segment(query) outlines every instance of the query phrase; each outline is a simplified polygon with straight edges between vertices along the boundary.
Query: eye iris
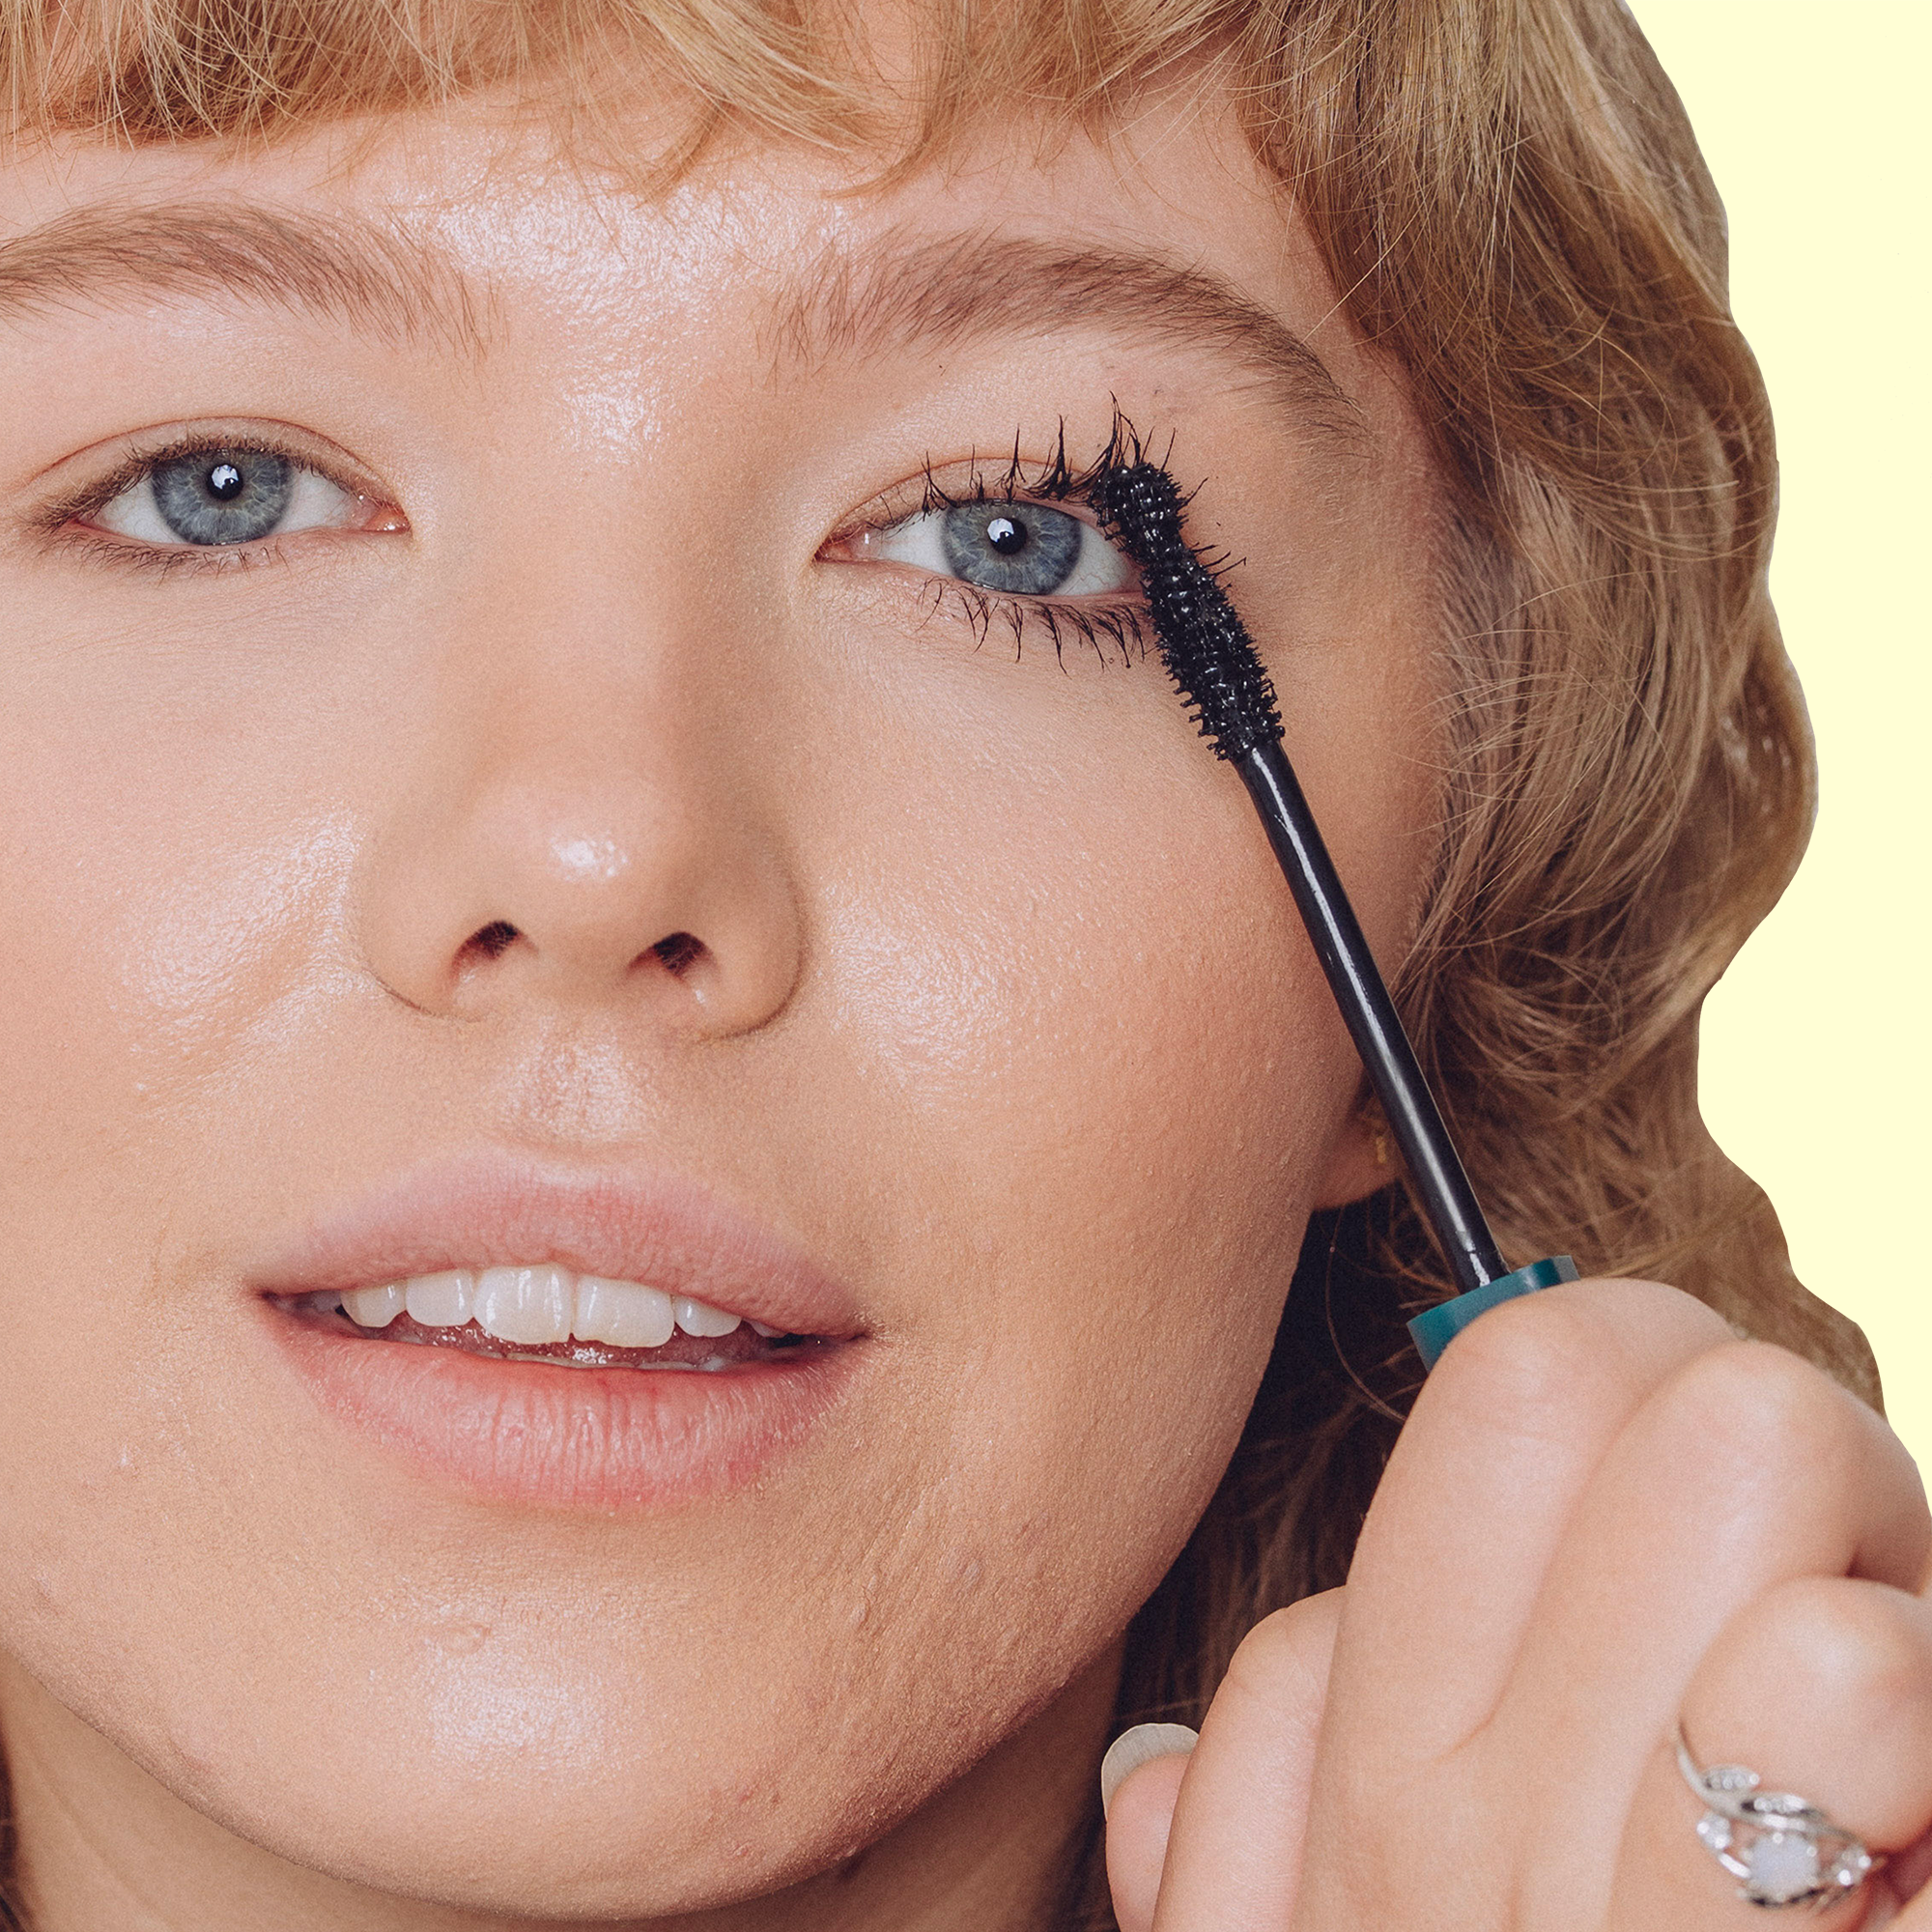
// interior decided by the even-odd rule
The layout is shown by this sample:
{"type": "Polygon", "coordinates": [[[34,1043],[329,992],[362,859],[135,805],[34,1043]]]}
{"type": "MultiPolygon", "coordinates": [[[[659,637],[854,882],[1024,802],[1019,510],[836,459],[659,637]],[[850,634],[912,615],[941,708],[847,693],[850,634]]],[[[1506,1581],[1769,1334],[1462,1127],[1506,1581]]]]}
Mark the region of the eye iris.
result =
{"type": "Polygon", "coordinates": [[[288,511],[298,472],[288,458],[270,452],[229,449],[200,452],[157,463],[149,474],[156,507],[168,528],[185,543],[211,546],[257,541],[273,532],[288,511]]]}
{"type": "Polygon", "coordinates": [[[1028,503],[966,503],[947,510],[941,531],[949,568],[961,580],[997,592],[1024,595],[1050,595],[1067,582],[1079,561],[1084,526],[1078,519],[1044,505],[1028,503]]]}

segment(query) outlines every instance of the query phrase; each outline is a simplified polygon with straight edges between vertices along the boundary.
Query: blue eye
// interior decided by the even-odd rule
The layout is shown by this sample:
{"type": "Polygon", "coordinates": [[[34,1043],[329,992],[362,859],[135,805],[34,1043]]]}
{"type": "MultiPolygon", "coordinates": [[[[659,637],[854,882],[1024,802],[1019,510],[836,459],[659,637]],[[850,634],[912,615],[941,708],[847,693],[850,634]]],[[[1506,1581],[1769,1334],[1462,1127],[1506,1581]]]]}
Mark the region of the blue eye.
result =
{"type": "Polygon", "coordinates": [[[952,575],[986,589],[1007,594],[1050,595],[1064,587],[1080,558],[1084,526],[1079,520],[1040,504],[978,502],[958,505],[944,512],[940,521],[941,541],[952,575]]]}
{"type": "Polygon", "coordinates": [[[867,532],[851,546],[858,556],[905,564],[974,585],[996,595],[1043,598],[1103,595],[1131,587],[1133,567],[1091,524],[1048,505],[1023,500],[991,499],[961,503],[914,515],[886,529],[867,532]]]}
{"type": "Polygon", "coordinates": [[[160,548],[240,546],[301,530],[350,527],[367,517],[371,505],[318,471],[280,452],[238,445],[212,447],[155,459],[134,481],[91,515],[90,521],[117,534],[160,548]]]}
{"type": "Polygon", "coordinates": [[[155,508],[170,531],[183,542],[204,546],[256,541],[273,532],[283,521],[294,492],[294,465],[278,454],[237,449],[206,452],[158,463],[149,474],[155,508]]]}

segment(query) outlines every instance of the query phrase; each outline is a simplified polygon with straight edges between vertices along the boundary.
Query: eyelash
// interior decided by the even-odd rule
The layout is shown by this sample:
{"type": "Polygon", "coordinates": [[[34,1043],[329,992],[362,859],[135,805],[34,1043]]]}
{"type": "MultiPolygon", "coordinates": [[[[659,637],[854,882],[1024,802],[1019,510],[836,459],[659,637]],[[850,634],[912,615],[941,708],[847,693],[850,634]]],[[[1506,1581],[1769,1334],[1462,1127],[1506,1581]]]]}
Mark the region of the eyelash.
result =
{"type": "MultiPolygon", "coordinates": [[[[1069,639],[1093,649],[1102,666],[1110,662],[1110,651],[1123,666],[1145,658],[1151,639],[1151,617],[1144,601],[1107,605],[1079,600],[1005,595],[957,579],[932,578],[923,592],[933,614],[948,612],[966,623],[982,648],[997,628],[1010,637],[1016,661],[1030,639],[1044,637],[1062,667],[1069,639]]],[[[843,535],[887,529],[912,516],[939,512],[976,503],[1028,501],[1056,505],[1085,501],[1092,489],[1125,459],[1122,451],[1140,445],[1134,430],[1117,413],[1110,444],[1094,463],[1076,470],[1067,462],[1064,421],[1059,428],[1053,455],[1032,472],[1019,453],[1018,439],[1004,470],[990,488],[975,463],[970,493],[956,496],[938,482],[928,458],[922,474],[922,494],[917,504],[852,526],[843,535]]]]}
{"type": "Polygon", "coordinates": [[[1102,665],[1110,663],[1110,647],[1123,666],[1144,658],[1148,649],[1149,614],[1139,606],[1090,607],[1072,602],[1001,595],[956,580],[938,580],[928,597],[935,611],[950,606],[974,633],[981,648],[997,626],[1011,637],[1015,661],[1022,656],[1029,638],[1037,642],[1042,632],[1062,666],[1069,637],[1092,648],[1102,665]]]}
{"type": "Polygon", "coordinates": [[[369,497],[362,480],[348,477],[305,450],[266,436],[212,431],[188,434],[128,456],[104,477],[94,480],[41,511],[33,520],[47,541],[113,565],[164,577],[182,572],[229,571],[270,565],[281,560],[281,539],[271,536],[251,543],[222,546],[152,546],[75,525],[75,520],[95,515],[144,477],[168,463],[224,450],[283,457],[302,469],[312,470],[354,497],[369,497]]]}

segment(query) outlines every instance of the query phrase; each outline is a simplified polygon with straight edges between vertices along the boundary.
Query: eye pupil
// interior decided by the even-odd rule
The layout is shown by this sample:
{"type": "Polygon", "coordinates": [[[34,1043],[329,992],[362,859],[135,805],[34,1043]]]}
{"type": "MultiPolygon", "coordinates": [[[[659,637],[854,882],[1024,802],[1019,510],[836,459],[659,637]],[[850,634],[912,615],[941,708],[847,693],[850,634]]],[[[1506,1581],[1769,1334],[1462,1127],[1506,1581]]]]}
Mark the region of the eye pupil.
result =
{"type": "Polygon", "coordinates": [[[224,461],[213,466],[208,474],[207,485],[209,494],[223,502],[231,501],[244,489],[244,478],[240,469],[233,463],[224,461]]]}
{"type": "Polygon", "coordinates": [[[1024,527],[1009,517],[996,517],[986,525],[986,539],[993,550],[1003,555],[1013,555],[1025,549],[1029,540],[1028,533],[1024,527]]]}

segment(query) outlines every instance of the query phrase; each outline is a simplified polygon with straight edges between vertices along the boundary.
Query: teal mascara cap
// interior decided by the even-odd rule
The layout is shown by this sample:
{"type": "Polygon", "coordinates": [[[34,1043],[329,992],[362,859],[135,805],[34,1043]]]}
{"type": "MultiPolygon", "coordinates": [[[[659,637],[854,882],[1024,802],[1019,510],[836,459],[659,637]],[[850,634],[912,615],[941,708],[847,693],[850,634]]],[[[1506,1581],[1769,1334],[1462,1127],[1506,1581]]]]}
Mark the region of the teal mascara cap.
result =
{"type": "Polygon", "coordinates": [[[1541,1260],[1492,1280],[1476,1289],[1426,1310],[1406,1324],[1426,1369],[1433,1369],[1448,1343],[1473,1321],[1495,1306],[1550,1286],[1578,1279],[1578,1270],[1571,1256],[1559,1256],[1541,1260]]]}

